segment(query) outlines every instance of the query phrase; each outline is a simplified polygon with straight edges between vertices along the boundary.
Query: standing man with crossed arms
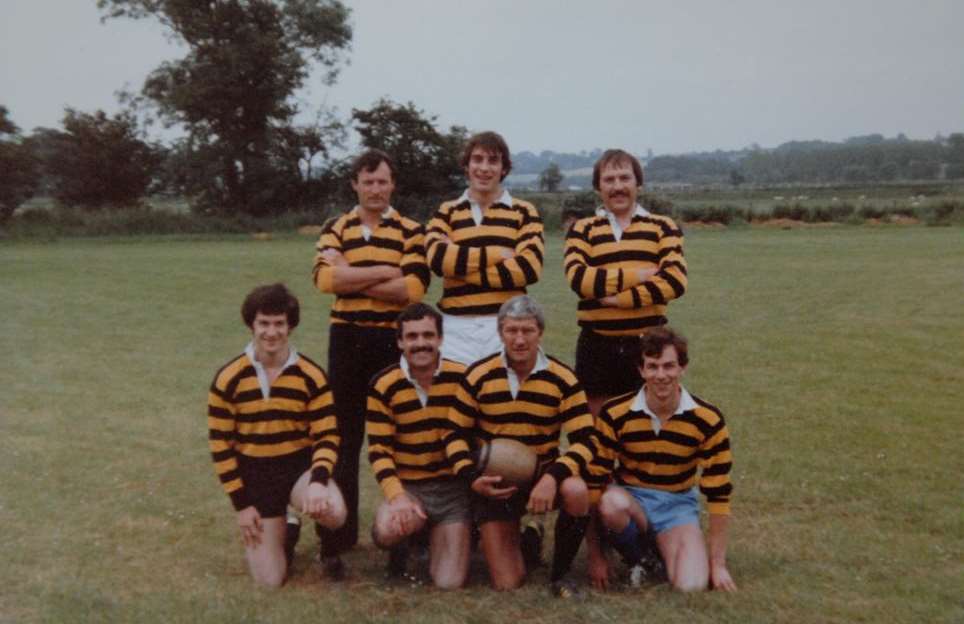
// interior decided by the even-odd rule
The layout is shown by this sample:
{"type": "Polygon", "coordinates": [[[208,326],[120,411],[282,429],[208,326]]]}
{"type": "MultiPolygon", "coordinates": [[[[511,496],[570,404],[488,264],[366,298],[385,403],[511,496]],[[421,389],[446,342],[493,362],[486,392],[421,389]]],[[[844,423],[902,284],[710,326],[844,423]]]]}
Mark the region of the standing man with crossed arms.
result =
{"type": "Polygon", "coordinates": [[[496,318],[500,306],[514,296],[524,294],[527,286],[539,281],[543,266],[544,245],[542,219],[532,204],[512,197],[501,185],[512,166],[509,149],[504,139],[496,132],[482,132],[471,137],[466,144],[461,160],[468,182],[468,189],[457,199],[443,203],[428,224],[426,238],[428,261],[432,271],[443,278],[443,294],[438,306],[443,314],[446,339],[442,348],[442,356],[468,365],[499,350],[501,346],[496,318]]]}
{"type": "Polygon", "coordinates": [[[345,570],[338,555],[356,545],[358,537],[358,481],[359,455],[365,428],[365,401],[369,381],[375,373],[399,360],[395,334],[396,316],[405,305],[421,300],[428,286],[430,276],[425,260],[423,225],[399,214],[389,203],[395,187],[395,167],[390,157],[380,150],[369,150],[357,157],[351,168],[351,185],[358,198],[357,206],[326,226],[317,244],[313,272],[314,283],[320,291],[337,295],[331,309],[328,368],[342,441],[341,457],[333,477],[344,494],[349,517],[341,530],[320,532],[322,564],[332,578],[342,578],[345,570]]]}
{"type": "Polygon", "coordinates": [[[566,275],[571,288],[579,296],[578,321],[581,328],[576,351],[576,373],[586,392],[593,415],[598,416],[601,405],[608,399],[638,389],[641,381],[632,367],[612,366],[612,362],[639,361],[639,336],[667,322],[666,313],[669,302],[684,295],[687,284],[687,270],[683,252],[683,234],[671,218],[650,213],[636,202],[643,185],[643,171],[638,159],[623,150],[610,149],[603,153],[593,169],[593,186],[603,203],[594,216],[578,220],[567,233],[564,261],[566,275]]]}

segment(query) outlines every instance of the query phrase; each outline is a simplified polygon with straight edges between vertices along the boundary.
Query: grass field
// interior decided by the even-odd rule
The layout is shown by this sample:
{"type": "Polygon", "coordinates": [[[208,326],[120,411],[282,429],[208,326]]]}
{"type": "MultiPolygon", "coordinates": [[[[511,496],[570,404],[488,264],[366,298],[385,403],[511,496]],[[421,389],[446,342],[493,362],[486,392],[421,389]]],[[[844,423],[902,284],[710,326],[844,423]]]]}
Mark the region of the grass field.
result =
{"type": "MultiPolygon", "coordinates": [[[[284,279],[302,299],[304,313],[293,342],[305,353],[325,361],[327,299],[313,291],[310,280],[313,240],[302,237],[275,238],[69,240],[53,244],[0,244],[0,347],[4,356],[0,369],[0,520],[3,562],[0,566],[0,622],[507,622],[964,622],[964,304],[964,227],[844,227],[826,229],[694,231],[686,238],[691,290],[671,307],[670,318],[691,339],[693,360],[686,383],[692,391],[723,408],[734,439],[734,517],[729,559],[740,593],[676,595],[663,586],[590,595],[583,602],[552,602],[541,569],[524,589],[507,595],[490,592],[480,569],[467,590],[452,594],[382,584],[384,555],[374,550],[367,535],[348,559],[351,575],[346,585],[329,585],[310,562],[317,542],[307,530],[298,549],[294,578],[279,592],[255,590],[246,574],[232,511],[213,474],[206,443],[205,396],[213,372],[248,341],[237,310],[244,293],[258,283],[284,279]]],[[[549,238],[545,278],[531,292],[550,309],[547,349],[571,362],[576,333],[573,295],[562,280],[560,238],[549,238]]],[[[373,478],[365,471],[362,516],[366,527],[379,496],[373,478]]]]}

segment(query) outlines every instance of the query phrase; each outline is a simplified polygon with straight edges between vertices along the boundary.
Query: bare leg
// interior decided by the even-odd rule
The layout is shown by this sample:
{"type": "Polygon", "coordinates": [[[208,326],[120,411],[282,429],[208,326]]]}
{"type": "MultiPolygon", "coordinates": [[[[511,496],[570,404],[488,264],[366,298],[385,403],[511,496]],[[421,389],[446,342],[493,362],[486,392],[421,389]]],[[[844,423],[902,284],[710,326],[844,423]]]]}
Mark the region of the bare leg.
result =
{"type": "MultiPolygon", "coordinates": [[[[315,518],[316,522],[325,528],[333,530],[342,526],[345,522],[347,515],[347,508],[342,493],[333,479],[329,479],[327,486],[330,492],[329,506],[327,512],[319,518],[315,518]]],[[[303,473],[292,488],[290,500],[291,506],[300,513],[303,508],[310,482],[311,473],[309,469],[303,473]]]]}
{"type": "Polygon", "coordinates": [[[470,555],[470,527],[468,522],[450,522],[437,525],[431,530],[430,545],[430,571],[434,584],[438,587],[444,589],[456,589],[463,586],[467,577],[470,555]]]}
{"type": "Polygon", "coordinates": [[[280,517],[262,518],[262,530],[260,543],[254,546],[245,546],[245,554],[251,575],[257,584],[269,587],[280,587],[286,581],[287,567],[284,551],[285,529],[285,517],[280,517]]]}
{"type": "Polygon", "coordinates": [[[482,550],[488,565],[491,581],[494,588],[498,590],[509,590],[518,588],[522,585],[525,575],[525,567],[520,546],[520,529],[518,521],[510,522],[491,521],[480,525],[481,542],[482,550]]]}
{"type": "Polygon", "coordinates": [[[669,579],[674,588],[683,591],[694,591],[707,589],[709,579],[709,567],[707,550],[700,526],[696,523],[690,523],[671,528],[657,535],[657,543],[666,565],[669,579]]]}

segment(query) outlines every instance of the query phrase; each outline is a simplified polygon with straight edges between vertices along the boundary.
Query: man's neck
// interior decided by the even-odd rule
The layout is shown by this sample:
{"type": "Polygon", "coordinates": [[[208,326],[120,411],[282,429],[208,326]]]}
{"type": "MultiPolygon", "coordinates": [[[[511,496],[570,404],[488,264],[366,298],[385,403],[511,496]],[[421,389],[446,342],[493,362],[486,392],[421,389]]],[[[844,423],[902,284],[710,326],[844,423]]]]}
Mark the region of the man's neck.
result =
{"type": "Polygon", "coordinates": [[[255,355],[256,359],[266,371],[276,371],[281,368],[288,359],[290,355],[290,347],[284,351],[280,351],[273,355],[263,353],[256,350],[255,355]]]}
{"type": "Polygon", "coordinates": [[[377,227],[380,222],[383,210],[372,209],[359,206],[357,213],[361,222],[371,229],[377,227]]]}
{"type": "Polygon", "coordinates": [[[628,208],[619,213],[612,211],[607,208],[621,228],[624,230],[631,224],[633,216],[635,212],[635,206],[628,208]]]}
{"type": "Polygon", "coordinates": [[[431,366],[419,368],[413,367],[410,366],[409,371],[410,375],[418,384],[421,388],[427,391],[430,387],[436,371],[438,368],[439,362],[437,359],[431,366]]]}
{"type": "Polygon", "coordinates": [[[497,201],[504,191],[500,185],[493,192],[481,192],[470,188],[468,192],[469,198],[483,209],[487,208],[497,201]]]}
{"type": "Polygon", "coordinates": [[[508,364],[520,381],[524,381],[531,373],[535,367],[536,363],[536,358],[534,358],[530,362],[529,360],[521,361],[509,361],[508,364]]]}
{"type": "Polygon", "coordinates": [[[681,393],[678,389],[675,393],[670,394],[667,398],[662,400],[656,397],[647,389],[645,392],[647,407],[659,418],[661,422],[664,422],[674,415],[678,409],[681,398],[681,393]]]}

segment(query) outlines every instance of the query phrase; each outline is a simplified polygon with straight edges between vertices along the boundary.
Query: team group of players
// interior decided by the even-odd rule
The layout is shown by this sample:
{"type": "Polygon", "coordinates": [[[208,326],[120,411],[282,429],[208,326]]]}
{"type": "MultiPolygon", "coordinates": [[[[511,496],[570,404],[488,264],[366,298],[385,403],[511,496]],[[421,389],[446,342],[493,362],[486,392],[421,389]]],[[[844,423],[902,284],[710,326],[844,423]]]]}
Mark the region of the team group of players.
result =
{"type": "Polygon", "coordinates": [[[682,233],[670,218],[647,212],[636,200],[644,175],[637,158],[619,149],[605,152],[594,167],[593,185],[603,203],[595,215],[577,221],[567,232],[564,261],[567,279],[579,298],[575,371],[541,349],[546,314],[525,291],[541,277],[545,250],[541,217],[532,204],[512,197],[501,185],[512,166],[508,147],[500,135],[488,131],[471,137],[461,158],[469,187],[459,198],[443,203],[425,228],[389,205],[396,181],[391,156],[373,149],[355,159],[350,177],[359,204],[324,227],[317,246],[312,279],[320,291],[333,294],[327,371],[296,350],[288,338],[299,322],[299,301],[280,283],[254,289],[242,304],[242,318],[253,334],[249,346],[216,374],[209,393],[210,447],[218,476],[235,509],[249,567],[257,583],[276,587],[285,581],[298,533],[296,510],[316,520],[322,565],[332,579],[345,575],[340,555],[357,544],[359,454],[367,430],[370,463],[384,497],[375,514],[371,539],[389,553],[389,570],[403,570],[409,541],[426,538],[431,578],[438,587],[458,588],[467,580],[474,526],[495,589],[516,589],[539,558],[541,523],[520,523],[558,508],[550,578],[554,594],[565,596],[575,591],[568,572],[585,536],[591,584],[605,590],[611,576],[607,545],[622,555],[634,584],[647,570],[647,548],[653,544],[670,583],[678,589],[736,589],[726,566],[731,457],[728,433],[721,412],[680,386],[688,361],[687,341],[666,326],[667,303],[684,294],[687,282],[682,233]],[[521,489],[477,472],[474,451],[478,441],[498,438],[519,440],[537,455],[540,468],[532,486],[521,489]],[[444,279],[437,309],[422,303],[432,272],[444,279]],[[705,496],[709,515],[708,545],[700,528],[697,489],[705,496]],[[566,433],[569,445],[562,453],[559,433],[566,433]]]}

